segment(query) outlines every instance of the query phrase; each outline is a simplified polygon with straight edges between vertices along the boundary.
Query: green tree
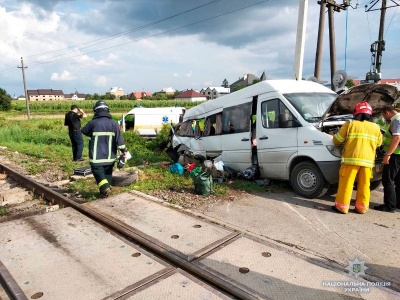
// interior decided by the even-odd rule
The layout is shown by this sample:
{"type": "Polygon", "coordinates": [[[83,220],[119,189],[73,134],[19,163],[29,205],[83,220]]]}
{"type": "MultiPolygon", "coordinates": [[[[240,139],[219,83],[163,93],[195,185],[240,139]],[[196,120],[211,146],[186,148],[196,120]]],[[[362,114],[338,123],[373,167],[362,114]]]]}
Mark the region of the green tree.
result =
{"type": "Polygon", "coordinates": [[[0,88],[0,110],[3,111],[7,111],[11,110],[11,102],[12,98],[11,97],[4,89],[0,88]]]}
{"type": "Polygon", "coordinates": [[[116,96],[114,94],[106,93],[102,99],[107,100],[115,100],[116,98],[116,96]]]}
{"type": "Polygon", "coordinates": [[[242,84],[244,85],[238,85],[234,87],[234,91],[237,91],[246,87],[246,85],[242,84]]]}
{"type": "Polygon", "coordinates": [[[347,80],[347,81],[345,85],[347,88],[351,88],[351,87],[355,86],[354,81],[351,79],[347,80]]]}
{"type": "Polygon", "coordinates": [[[225,88],[228,88],[229,86],[229,84],[226,78],[223,80],[223,81],[221,86],[225,88]]]}

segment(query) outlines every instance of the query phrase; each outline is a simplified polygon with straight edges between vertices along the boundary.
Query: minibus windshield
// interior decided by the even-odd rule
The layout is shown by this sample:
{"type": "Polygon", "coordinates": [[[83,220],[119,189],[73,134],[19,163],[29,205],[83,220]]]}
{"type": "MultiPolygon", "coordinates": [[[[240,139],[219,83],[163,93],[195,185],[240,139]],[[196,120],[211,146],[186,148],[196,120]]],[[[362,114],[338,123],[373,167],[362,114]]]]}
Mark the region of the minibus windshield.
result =
{"type": "Polygon", "coordinates": [[[288,93],[283,95],[296,109],[307,122],[314,123],[319,121],[328,108],[332,103],[336,99],[337,95],[332,93],[288,93]]]}

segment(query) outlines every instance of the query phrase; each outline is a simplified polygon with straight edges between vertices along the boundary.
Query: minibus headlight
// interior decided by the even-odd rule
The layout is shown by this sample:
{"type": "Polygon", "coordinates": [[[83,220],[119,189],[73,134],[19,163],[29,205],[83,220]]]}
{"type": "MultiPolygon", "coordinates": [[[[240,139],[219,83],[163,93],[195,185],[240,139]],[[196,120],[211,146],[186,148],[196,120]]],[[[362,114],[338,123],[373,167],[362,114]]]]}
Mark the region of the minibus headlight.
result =
{"type": "Polygon", "coordinates": [[[341,156],[342,151],[341,147],[340,147],[333,145],[329,145],[327,146],[326,146],[328,150],[333,156],[338,157],[340,158],[341,156]]]}

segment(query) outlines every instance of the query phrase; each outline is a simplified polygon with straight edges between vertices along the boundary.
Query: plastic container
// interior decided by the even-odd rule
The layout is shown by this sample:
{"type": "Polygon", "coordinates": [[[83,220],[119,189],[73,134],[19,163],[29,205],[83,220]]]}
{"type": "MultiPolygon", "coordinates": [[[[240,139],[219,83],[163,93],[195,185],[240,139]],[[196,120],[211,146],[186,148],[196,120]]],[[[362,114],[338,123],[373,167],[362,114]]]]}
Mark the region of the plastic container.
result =
{"type": "Polygon", "coordinates": [[[207,168],[211,168],[212,166],[212,161],[210,160],[205,160],[204,162],[204,166],[207,168]]]}

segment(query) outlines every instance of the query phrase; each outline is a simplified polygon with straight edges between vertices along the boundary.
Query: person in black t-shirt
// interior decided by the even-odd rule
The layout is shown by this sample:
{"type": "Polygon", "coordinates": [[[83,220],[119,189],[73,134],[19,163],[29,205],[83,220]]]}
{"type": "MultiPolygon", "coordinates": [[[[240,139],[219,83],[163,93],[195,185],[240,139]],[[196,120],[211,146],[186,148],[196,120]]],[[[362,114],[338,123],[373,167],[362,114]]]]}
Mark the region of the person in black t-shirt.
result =
{"type": "Polygon", "coordinates": [[[86,118],[87,116],[83,110],[76,105],[72,105],[69,112],[65,114],[65,118],[64,125],[68,127],[69,131],[69,135],[72,145],[73,161],[84,161],[84,158],[82,158],[82,154],[84,145],[84,143],[80,128],[81,128],[81,118],[86,118]]]}

